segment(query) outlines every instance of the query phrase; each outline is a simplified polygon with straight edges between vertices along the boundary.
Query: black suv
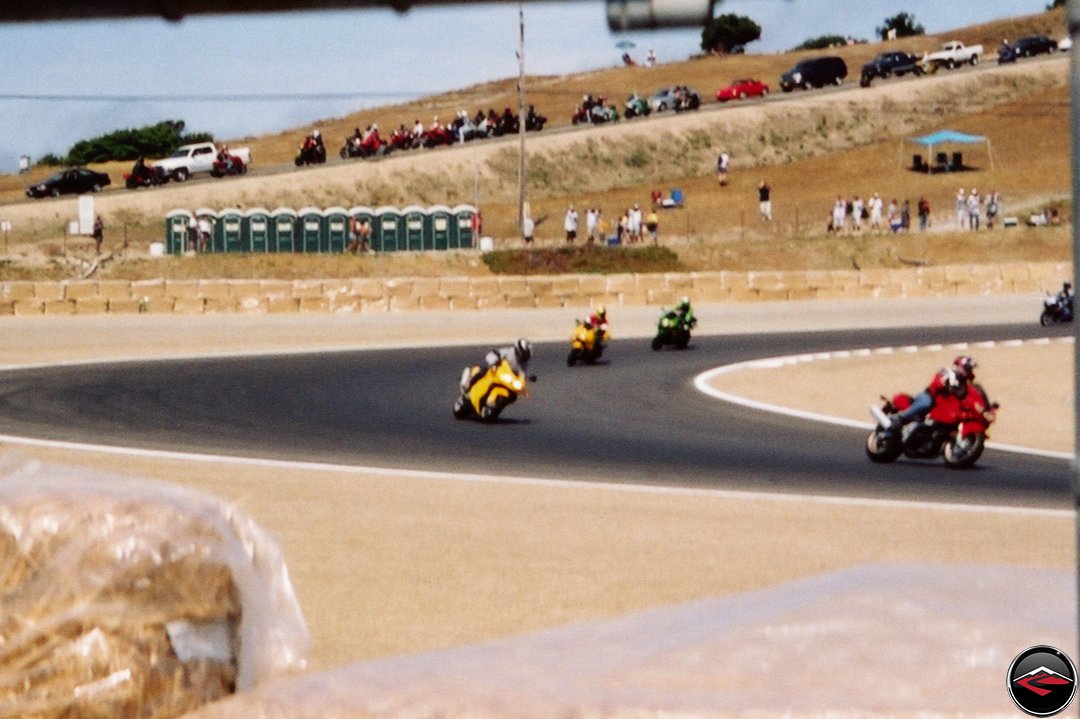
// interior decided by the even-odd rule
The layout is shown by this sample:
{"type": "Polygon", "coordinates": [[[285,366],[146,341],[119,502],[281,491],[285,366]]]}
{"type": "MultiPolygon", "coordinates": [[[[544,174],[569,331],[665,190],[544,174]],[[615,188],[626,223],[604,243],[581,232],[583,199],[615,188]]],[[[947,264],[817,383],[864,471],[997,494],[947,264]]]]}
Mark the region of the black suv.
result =
{"type": "Polygon", "coordinates": [[[797,87],[808,89],[815,87],[822,87],[828,84],[841,85],[848,72],[846,64],[842,58],[835,56],[826,56],[803,60],[788,72],[781,75],[779,85],[784,92],[790,92],[797,87]]]}
{"type": "Polygon", "coordinates": [[[869,86],[874,78],[887,78],[892,75],[901,76],[910,72],[920,76],[923,72],[920,59],[915,55],[899,51],[880,53],[873,60],[862,67],[860,78],[860,86],[865,87],[869,86]]]}

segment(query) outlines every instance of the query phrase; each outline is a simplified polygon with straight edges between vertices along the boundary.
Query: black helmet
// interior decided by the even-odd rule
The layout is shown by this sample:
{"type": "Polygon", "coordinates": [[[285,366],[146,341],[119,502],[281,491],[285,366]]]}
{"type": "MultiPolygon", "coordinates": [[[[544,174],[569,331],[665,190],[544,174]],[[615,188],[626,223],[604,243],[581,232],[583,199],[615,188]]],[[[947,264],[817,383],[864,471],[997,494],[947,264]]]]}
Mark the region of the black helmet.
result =
{"type": "Polygon", "coordinates": [[[522,338],[517,340],[514,346],[514,350],[515,356],[519,363],[526,363],[531,357],[531,343],[526,339],[522,338]]]}

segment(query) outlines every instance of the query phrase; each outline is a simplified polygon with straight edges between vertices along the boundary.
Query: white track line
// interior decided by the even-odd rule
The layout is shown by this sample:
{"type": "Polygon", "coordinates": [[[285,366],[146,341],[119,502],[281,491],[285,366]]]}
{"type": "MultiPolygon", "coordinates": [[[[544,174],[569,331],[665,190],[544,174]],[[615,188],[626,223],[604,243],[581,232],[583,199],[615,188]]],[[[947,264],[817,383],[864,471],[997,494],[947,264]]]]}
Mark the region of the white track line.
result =
{"type": "MultiPolygon", "coordinates": [[[[762,402],[719,390],[710,384],[715,377],[748,369],[774,369],[825,360],[849,358],[855,356],[863,357],[875,354],[891,354],[895,352],[915,353],[921,351],[940,351],[947,348],[962,351],[974,346],[987,349],[996,345],[1014,347],[1026,344],[1045,345],[1054,342],[1074,343],[1073,337],[1063,338],[1042,338],[1030,340],[1011,340],[999,342],[959,343],[948,345],[933,344],[922,347],[907,346],[898,348],[888,347],[871,349],[841,350],[810,355],[801,354],[751,360],[718,367],[697,375],[694,380],[695,387],[706,395],[741,406],[812,421],[868,430],[873,428],[873,423],[860,421],[796,409],[770,403],[762,402]]],[[[1076,455],[1070,453],[1036,449],[988,442],[986,446],[997,450],[1055,459],[1074,460],[1076,455]]]]}

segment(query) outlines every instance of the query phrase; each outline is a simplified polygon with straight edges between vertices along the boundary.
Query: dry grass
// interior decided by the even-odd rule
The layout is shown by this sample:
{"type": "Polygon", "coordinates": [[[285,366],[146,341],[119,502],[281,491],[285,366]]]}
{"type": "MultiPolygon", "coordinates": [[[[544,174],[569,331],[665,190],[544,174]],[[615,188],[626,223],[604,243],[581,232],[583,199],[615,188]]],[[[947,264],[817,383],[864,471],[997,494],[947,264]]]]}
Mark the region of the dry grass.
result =
{"type": "MultiPolygon", "coordinates": [[[[601,207],[609,222],[632,203],[647,204],[651,191],[681,187],[689,198],[685,208],[661,214],[661,237],[693,269],[851,266],[894,266],[905,261],[985,261],[988,257],[1032,260],[1068,258],[1065,233],[1010,233],[992,242],[961,236],[911,249],[911,239],[825,238],[825,227],[834,198],[879,192],[887,199],[930,199],[936,229],[949,226],[957,186],[999,190],[1005,214],[1019,214],[1069,195],[1069,91],[1063,62],[1046,68],[1030,60],[1002,72],[950,73],[916,81],[875,83],[872,89],[834,95],[794,92],[788,102],[735,107],[729,111],[643,121],[558,135],[545,131],[531,140],[528,185],[539,245],[560,241],[562,216],[567,204],[601,207]],[[986,135],[993,141],[993,161],[978,149],[964,152],[978,172],[926,176],[900,169],[915,148],[901,145],[901,137],[945,126],[986,135]],[[773,187],[775,223],[765,226],[757,218],[756,185],[765,176],[773,187]],[[720,145],[732,151],[731,185],[718,189],[711,169],[720,145]]],[[[486,231],[506,247],[517,242],[516,144],[487,141],[466,152],[407,153],[388,162],[330,161],[350,174],[331,181],[317,173],[268,177],[258,184],[225,181],[198,186],[210,206],[395,205],[469,202],[480,199],[486,231]]],[[[697,87],[709,102],[716,87],[738,76],[774,78],[806,53],[703,58],[651,68],[615,68],[569,77],[530,78],[530,94],[555,127],[568,124],[571,108],[585,92],[616,98],[678,81],[697,87]]],[[[114,262],[100,273],[125,277],[147,272],[173,277],[208,271],[209,276],[308,276],[312,274],[473,274],[484,269],[454,257],[434,259],[403,255],[396,258],[225,258],[171,259],[160,262],[114,262]]],[[[56,233],[64,220],[55,203],[44,203],[18,225],[7,267],[0,265],[0,279],[71,274],[69,255],[86,252],[85,247],[56,233]]],[[[329,140],[375,120],[385,128],[420,117],[510,104],[513,82],[508,80],[318,124],[329,140]]],[[[121,227],[133,248],[159,238],[161,205],[171,188],[152,193],[109,190],[101,198],[119,207],[108,214],[110,249],[117,249],[121,227]]],[[[1000,39],[1037,31],[1060,36],[1065,14],[1058,10],[895,43],[920,52],[952,37],[994,48],[1000,39]]],[[[248,141],[258,166],[289,161],[303,129],[248,141]]],[[[853,70],[883,48],[873,43],[838,49],[853,70]]],[[[14,198],[27,178],[0,177],[0,198],[14,198]]],[[[115,179],[126,168],[109,168],[115,179]]]]}

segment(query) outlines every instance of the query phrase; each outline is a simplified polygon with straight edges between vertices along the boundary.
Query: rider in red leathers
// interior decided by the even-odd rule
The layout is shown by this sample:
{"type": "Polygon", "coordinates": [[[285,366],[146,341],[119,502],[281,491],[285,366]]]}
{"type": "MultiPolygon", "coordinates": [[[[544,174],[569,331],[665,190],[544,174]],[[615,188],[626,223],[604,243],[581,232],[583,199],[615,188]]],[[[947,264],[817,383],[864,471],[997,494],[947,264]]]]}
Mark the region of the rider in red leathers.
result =
{"type": "Polygon", "coordinates": [[[966,392],[969,384],[974,381],[976,364],[971,357],[964,355],[955,358],[952,365],[937,372],[925,390],[914,397],[911,405],[892,417],[892,429],[898,429],[909,422],[922,419],[928,414],[940,397],[947,395],[963,396],[966,392]]]}

